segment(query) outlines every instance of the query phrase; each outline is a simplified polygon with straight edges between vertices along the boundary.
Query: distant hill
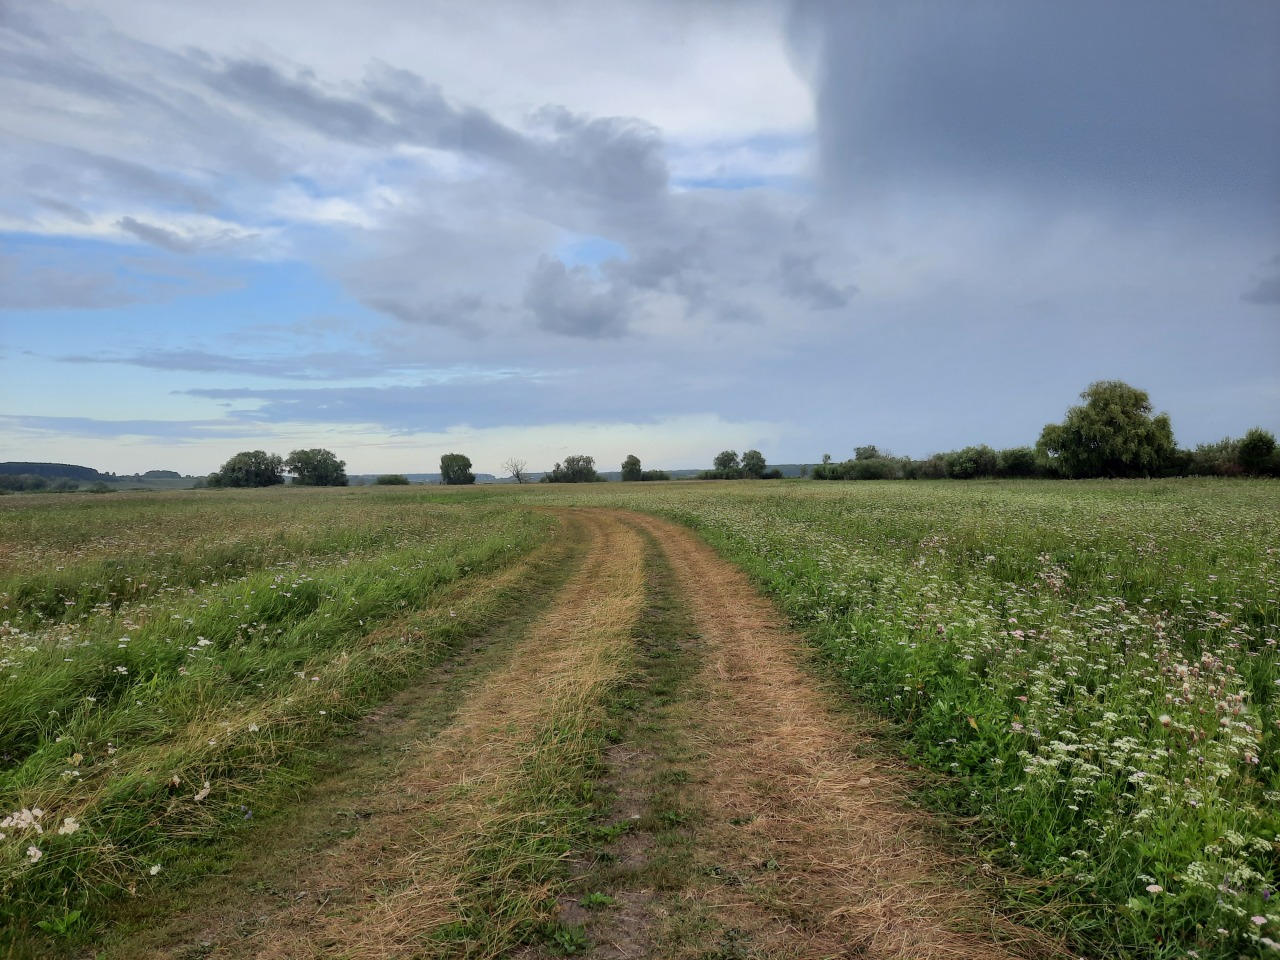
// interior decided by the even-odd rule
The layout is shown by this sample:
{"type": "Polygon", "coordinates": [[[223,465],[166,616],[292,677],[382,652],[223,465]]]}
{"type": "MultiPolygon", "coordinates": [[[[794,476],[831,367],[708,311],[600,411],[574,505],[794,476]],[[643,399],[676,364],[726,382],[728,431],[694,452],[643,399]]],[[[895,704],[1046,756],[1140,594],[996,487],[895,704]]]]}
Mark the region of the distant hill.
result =
{"type": "Polygon", "coordinates": [[[109,475],[103,474],[93,468],[77,465],[42,462],[0,462],[0,474],[13,475],[33,475],[53,479],[63,478],[80,481],[106,481],[112,479],[109,475]]]}

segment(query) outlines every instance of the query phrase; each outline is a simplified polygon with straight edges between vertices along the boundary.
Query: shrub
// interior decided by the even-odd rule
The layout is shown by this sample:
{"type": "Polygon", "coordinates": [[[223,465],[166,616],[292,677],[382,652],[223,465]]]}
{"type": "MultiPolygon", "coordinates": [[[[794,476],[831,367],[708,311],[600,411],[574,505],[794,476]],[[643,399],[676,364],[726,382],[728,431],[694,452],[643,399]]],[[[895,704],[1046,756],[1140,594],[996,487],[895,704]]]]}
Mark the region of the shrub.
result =
{"type": "Polygon", "coordinates": [[[375,485],[408,485],[410,482],[406,476],[402,474],[387,474],[378,476],[375,480],[375,485]]]}

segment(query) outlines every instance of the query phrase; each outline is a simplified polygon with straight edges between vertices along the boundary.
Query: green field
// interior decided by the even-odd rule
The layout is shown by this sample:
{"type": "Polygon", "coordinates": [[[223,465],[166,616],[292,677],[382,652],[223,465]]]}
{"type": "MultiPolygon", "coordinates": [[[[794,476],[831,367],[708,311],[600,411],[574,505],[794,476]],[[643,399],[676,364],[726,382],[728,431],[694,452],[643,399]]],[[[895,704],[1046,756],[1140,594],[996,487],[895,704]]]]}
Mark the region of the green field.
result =
{"type": "Polygon", "coordinates": [[[4,918],[53,920],[97,904],[112,891],[161,882],[169,849],[238,818],[247,798],[297,773],[290,760],[427,667],[454,635],[477,632],[523,595],[492,583],[500,573],[554,550],[556,521],[530,506],[616,506],[656,513],[686,524],[747,571],[814,643],[848,694],[891,719],[903,752],[938,774],[922,796],[963,823],[965,840],[1005,886],[1009,909],[1108,956],[1229,958],[1268,950],[1280,924],[1273,894],[1280,879],[1280,664],[1280,484],[1270,481],[1179,481],[882,483],[736,482],[433,489],[206,491],[156,495],[13,497],[0,501],[0,667],[1,804],[9,817],[0,846],[4,918]]]}

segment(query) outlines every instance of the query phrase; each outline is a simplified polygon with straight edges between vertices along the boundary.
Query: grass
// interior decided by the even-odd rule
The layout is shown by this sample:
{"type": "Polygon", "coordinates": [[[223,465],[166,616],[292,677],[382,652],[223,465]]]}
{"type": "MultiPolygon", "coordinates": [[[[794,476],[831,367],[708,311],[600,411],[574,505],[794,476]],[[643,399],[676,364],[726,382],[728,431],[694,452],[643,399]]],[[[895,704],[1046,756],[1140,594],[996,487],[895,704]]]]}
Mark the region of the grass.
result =
{"type": "Polygon", "coordinates": [[[1011,887],[1019,917],[1037,918],[1095,951],[1120,957],[1230,957],[1270,949],[1280,936],[1275,894],[1280,883],[1280,709],[1280,486],[1273,482],[1162,481],[1158,482],[1038,483],[682,484],[656,489],[552,490],[545,498],[637,507],[683,521],[749,572],[814,642],[850,694],[898,723],[909,756],[945,775],[929,798],[936,807],[968,820],[968,834],[995,869],[1016,871],[1036,882],[1011,887]]]}
{"type": "MultiPolygon", "coordinates": [[[[338,727],[427,667],[453,635],[482,623],[450,616],[446,600],[545,545],[555,524],[529,506],[579,504],[641,509],[683,522],[746,570],[810,639],[846,692],[895,723],[908,756],[938,772],[928,801],[966,823],[966,835],[993,867],[1028,879],[1010,888],[1016,910],[1110,957],[1230,959],[1280,942],[1276,892],[1280,884],[1280,484],[1264,481],[604,484],[430,491],[377,488],[10,497],[0,500],[0,742],[3,751],[0,921],[71,937],[96,919],[111,892],[163,884],[171,851],[241,820],[243,798],[288,784],[290,755],[322,746],[338,727]]],[[[530,726],[549,767],[523,769],[522,784],[566,783],[564,832],[502,835],[553,863],[588,837],[600,798],[599,754],[618,733],[659,743],[663,712],[691,695],[676,677],[618,691],[636,715],[573,713],[589,740],[572,739],[556,723],[530,726]]],[[[666,869],[672,887],[688,882],[682,845],[699,815],[679,777],[688,757],[662,769],[642,829],[665,838],[646,870],[666,869]]],[[[549,885],[502,943],[553,933],[549,885]]],[[[722,956],[745,950],[732,931],[720,931],[722,956]]],[[[615,895],[623,883],[583,889],[615,895]]]]}
{"type": "MultiPolygon", "coordinates": [[[[518,562],[552,535],[555,521],[537,514],[500,508],[462,512],[401,497],[354,511],[354,521],[381,514],[382,528],[402,531],[392,547],[372,556],[326,553],[121,603],[104,603],[72,620],[25,628],[33,610],[10,595],[0,665],[0,746],[7,762],[0,776],[0,806],[7,812],[0,841],[0,917],[8,938],[30,937],[39,921],[56,933],[97,919],[112,896],[157,884],[185,846],[226,830],[262,797],[289,787],[298,775],[297,756],[320,747],[333,733],[436,661],[451,644],[488,626],[504,598],[496,593],[468,603],[468,587],[518,562]],[[402,517],[412,511],[434,515],[423,523],[402,517]]],[[[121,539],[140,535],[154,505],[95,499],[85,528],[118,525],[121,539]]],[[[347,530],[347,543],[363,539],[370,527],[347,530]]],[[[331,542],[344,539],[339,529],[320,534],[331,542]]],[[[199,547],[190,544],[181,554],[199,559],[199,547]]],[[[78,554],[74,537],[62,541],[70,554],[78,554]]]]}

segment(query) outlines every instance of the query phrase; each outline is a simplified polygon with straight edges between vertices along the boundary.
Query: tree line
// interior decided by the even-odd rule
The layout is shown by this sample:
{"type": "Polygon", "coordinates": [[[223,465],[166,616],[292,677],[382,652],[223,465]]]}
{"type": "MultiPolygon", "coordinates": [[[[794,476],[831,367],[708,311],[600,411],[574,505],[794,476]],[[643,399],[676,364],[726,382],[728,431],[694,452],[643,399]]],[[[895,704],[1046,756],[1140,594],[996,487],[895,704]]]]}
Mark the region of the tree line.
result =
{"type": "Polygon", "coordinates": [[[874,446],[857,447],[854,458],[835,464],[827,454],[811,474],[818,480],[983,478],[998,477],[1095,478],[1193,476],[1280,476],[1280,455],[1274,435],[1257,426],[1238,439],[1229,438],[1189,450],[1177,447],[1167,413],[1155,414],[1147,392],[1120,381],[1098,381],[1081,393],[1082,404],[1069,408],[1062,422],[1047,424],[1034,447],[1024,446],[997,451],[985,445],[971,446],[919,460],[882,453],[874,446]]]}
{"type": "MultiPolygon", "coordinates": [[[[1121,381],[1098,381],[1081,393],[1082,404],[1069,408],[1062,422],[1045,425],[1035,445],[996,450],[983,444],[918,459],[894,456],[871,445],[857,447],[853,458],[837,463],[827,454],[810,472],[815,480],[953,479],[1041,477],[1048,478],[1280,475],[1280,452],[1273,434],[1257,426],[1238,439],[1229,438],[1189,450],[1178,448],[1167,413],[1155,414],[1148,394],[1121,381]]],[[[329,450],[295,450],[286,458],[259,450],[237,453],[204,482],[211,487],[255,487],[282,484],[287,472],[299,486],[346,486],[345,464],[329,450]]],[[[751,449],[742,454],[726,449],[715,456],[712,468],[697,475],[699,479],[781,479],[782,470],[769,468],[761,451],[751,449]]],[[[589,483],[606,481],[589,455],[570,455],[538,478],[542,483],[589,483]]],[[[476,479],[469,456],[450,452],[440,459],[440,483],[448,485],[472,485],[476,479]]],[[[640,457],[630,454],[621,463],[621,479],[627,482],[671,480],[667,471],[643,469],[640,457]]],[[[526,461],[513,456],[503,464],[515,483],[531,482],[526,461]]],[[[11,489],[40,489],[40,477],[10,477],[11,489]]],[[[380,475],[374,483],[388,485],[409,483],[403,474],[380,475]]]]}

